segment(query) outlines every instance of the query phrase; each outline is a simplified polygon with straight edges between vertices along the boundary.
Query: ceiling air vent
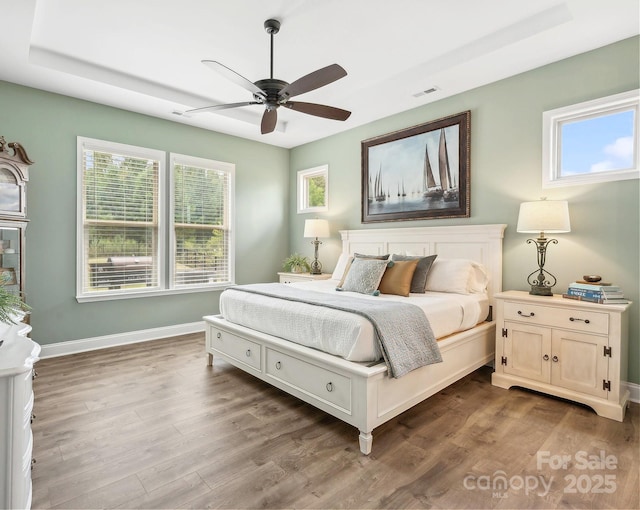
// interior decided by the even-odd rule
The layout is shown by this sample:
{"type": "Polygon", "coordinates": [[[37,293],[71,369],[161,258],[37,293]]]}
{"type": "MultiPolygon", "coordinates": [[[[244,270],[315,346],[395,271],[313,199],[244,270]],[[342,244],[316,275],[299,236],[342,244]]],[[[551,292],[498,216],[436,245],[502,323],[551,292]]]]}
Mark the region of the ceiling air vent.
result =
{"type": "Polygon", "coordinates": [[[417,93],[413,94],[413,97],[417,98],[423,96],[437,91],[438,89],[439,91],[438,87],[434,86],[433,87],[426,89],[417,93]]]}

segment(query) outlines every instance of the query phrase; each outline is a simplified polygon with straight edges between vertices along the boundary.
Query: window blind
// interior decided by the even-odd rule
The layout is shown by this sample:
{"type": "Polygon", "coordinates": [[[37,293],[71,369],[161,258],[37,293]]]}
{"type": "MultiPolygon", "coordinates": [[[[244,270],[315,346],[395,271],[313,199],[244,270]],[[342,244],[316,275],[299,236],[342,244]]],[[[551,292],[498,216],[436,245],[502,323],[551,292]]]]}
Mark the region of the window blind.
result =
{"type": "Polygon", "coordinates": [[[82,286],[82,294],[147,290],[160,287],[159,268],[158,237],[159,233],[158,186],[160,159],[139,154],[135,151],[111,151],[93,147],[89,144],[83,144],[81,155],[82,159],[83,189],[83,233],[84,275],[82,286]]]}
{"type": "MultiPolygon", "coordinates": [[[[206,166],[190,164],[188,159],[176,158],[173,165],[174,215],[174,239],[175,247],[173,273],[173,283],[175,287],[231,282],[229,210],[231,172],[224,168],[216,168],[216,163],[210,160],[206,166]]],[[[202,163],[208,160],[198,160],[202,163]]]]}

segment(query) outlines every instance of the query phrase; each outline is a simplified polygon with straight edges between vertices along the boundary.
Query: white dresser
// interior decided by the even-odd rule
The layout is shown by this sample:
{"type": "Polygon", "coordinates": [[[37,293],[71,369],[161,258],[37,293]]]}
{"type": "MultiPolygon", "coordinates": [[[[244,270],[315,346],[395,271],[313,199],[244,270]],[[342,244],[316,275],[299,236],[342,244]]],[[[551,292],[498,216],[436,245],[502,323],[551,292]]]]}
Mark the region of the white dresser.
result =
{"type": "Polygon", "coordinates": [[[629,400],[629,390],[622,385],[627,376],[628,354],[628,305],[603,305],[566,299],[559,295],[549,296],[532,296],[525,292],[509,291],[496,294],[496,349],[495,371],[492,376],[492,383],[503,388],[518,386],[546,393],[585,404],[593,408],[598,415],[619,421],[623,421],[629,400]]]}
{"type": "Polygon", "coordinates": [[[11,326],[0,323],[0,390],[0,509],[28,509],[31,505],[32,488],[31,475],[33,439],[31,428],[32,415],[34,397],[32,389],[32,380],[35,374],[33,367],[39,358],[40,346],[25,336],[31,331],[31,326],[21,323],[11,326]]]}

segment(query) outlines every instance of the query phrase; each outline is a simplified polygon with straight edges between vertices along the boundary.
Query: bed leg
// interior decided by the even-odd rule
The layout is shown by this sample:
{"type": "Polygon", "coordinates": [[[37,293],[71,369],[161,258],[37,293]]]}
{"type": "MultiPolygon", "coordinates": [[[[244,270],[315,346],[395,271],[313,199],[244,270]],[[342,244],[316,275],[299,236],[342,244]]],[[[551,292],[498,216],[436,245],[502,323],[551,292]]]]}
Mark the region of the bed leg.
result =
{"type": "Polygon", "coordinates": [[[369,432],[360,431],[359,438],[359,443],[361,452],[366,455],[370,454],[372,447],[373,435],[369,432]]]}
{"type": "Polygon", "coordinates": [[[213,364],[213,355],[211,353],[207,353],[207,366],[212,366],[213,364]]]}

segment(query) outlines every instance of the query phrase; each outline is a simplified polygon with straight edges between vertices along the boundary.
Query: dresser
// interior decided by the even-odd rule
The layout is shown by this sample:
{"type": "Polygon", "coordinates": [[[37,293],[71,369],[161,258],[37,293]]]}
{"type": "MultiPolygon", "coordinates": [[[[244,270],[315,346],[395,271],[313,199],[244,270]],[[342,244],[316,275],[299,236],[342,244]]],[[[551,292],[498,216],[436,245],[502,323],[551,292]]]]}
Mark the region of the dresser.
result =
{"type": "Polygon", "coordinates": [[[599,415],[619,421],[623,421],[629,398],[629,392],[621,383],[627,379],[628,351],[628,304],[614,305],[604,305],[567,299],[559,295],[549,296],[533,296],[521,291],[507,291],[496,295],[496,348],[495,371],[492,376],[492,384],[504,388],[515,386],[524,387],[588,405],[599,415]]]}
{"type": "Polygon", "coordinates": [[[0,509],[30,509],[32,492],[31,478],[33,438],[31,428],[34,397],[32,389],[32,380],[35,375],[33,367],[39,358],[40,346],[25,336],[31,331],[31,327],[23,323],[11,326],[0,323],[0,387],[0,462],[0,509]]]}
{"type": "Polygon", "coordinates": [[[320,274],[300,273],[282,272],[278,273],[280,283],[289,283],[303,281],[326,280],[331,278],[331,274],[320,274]]]}

